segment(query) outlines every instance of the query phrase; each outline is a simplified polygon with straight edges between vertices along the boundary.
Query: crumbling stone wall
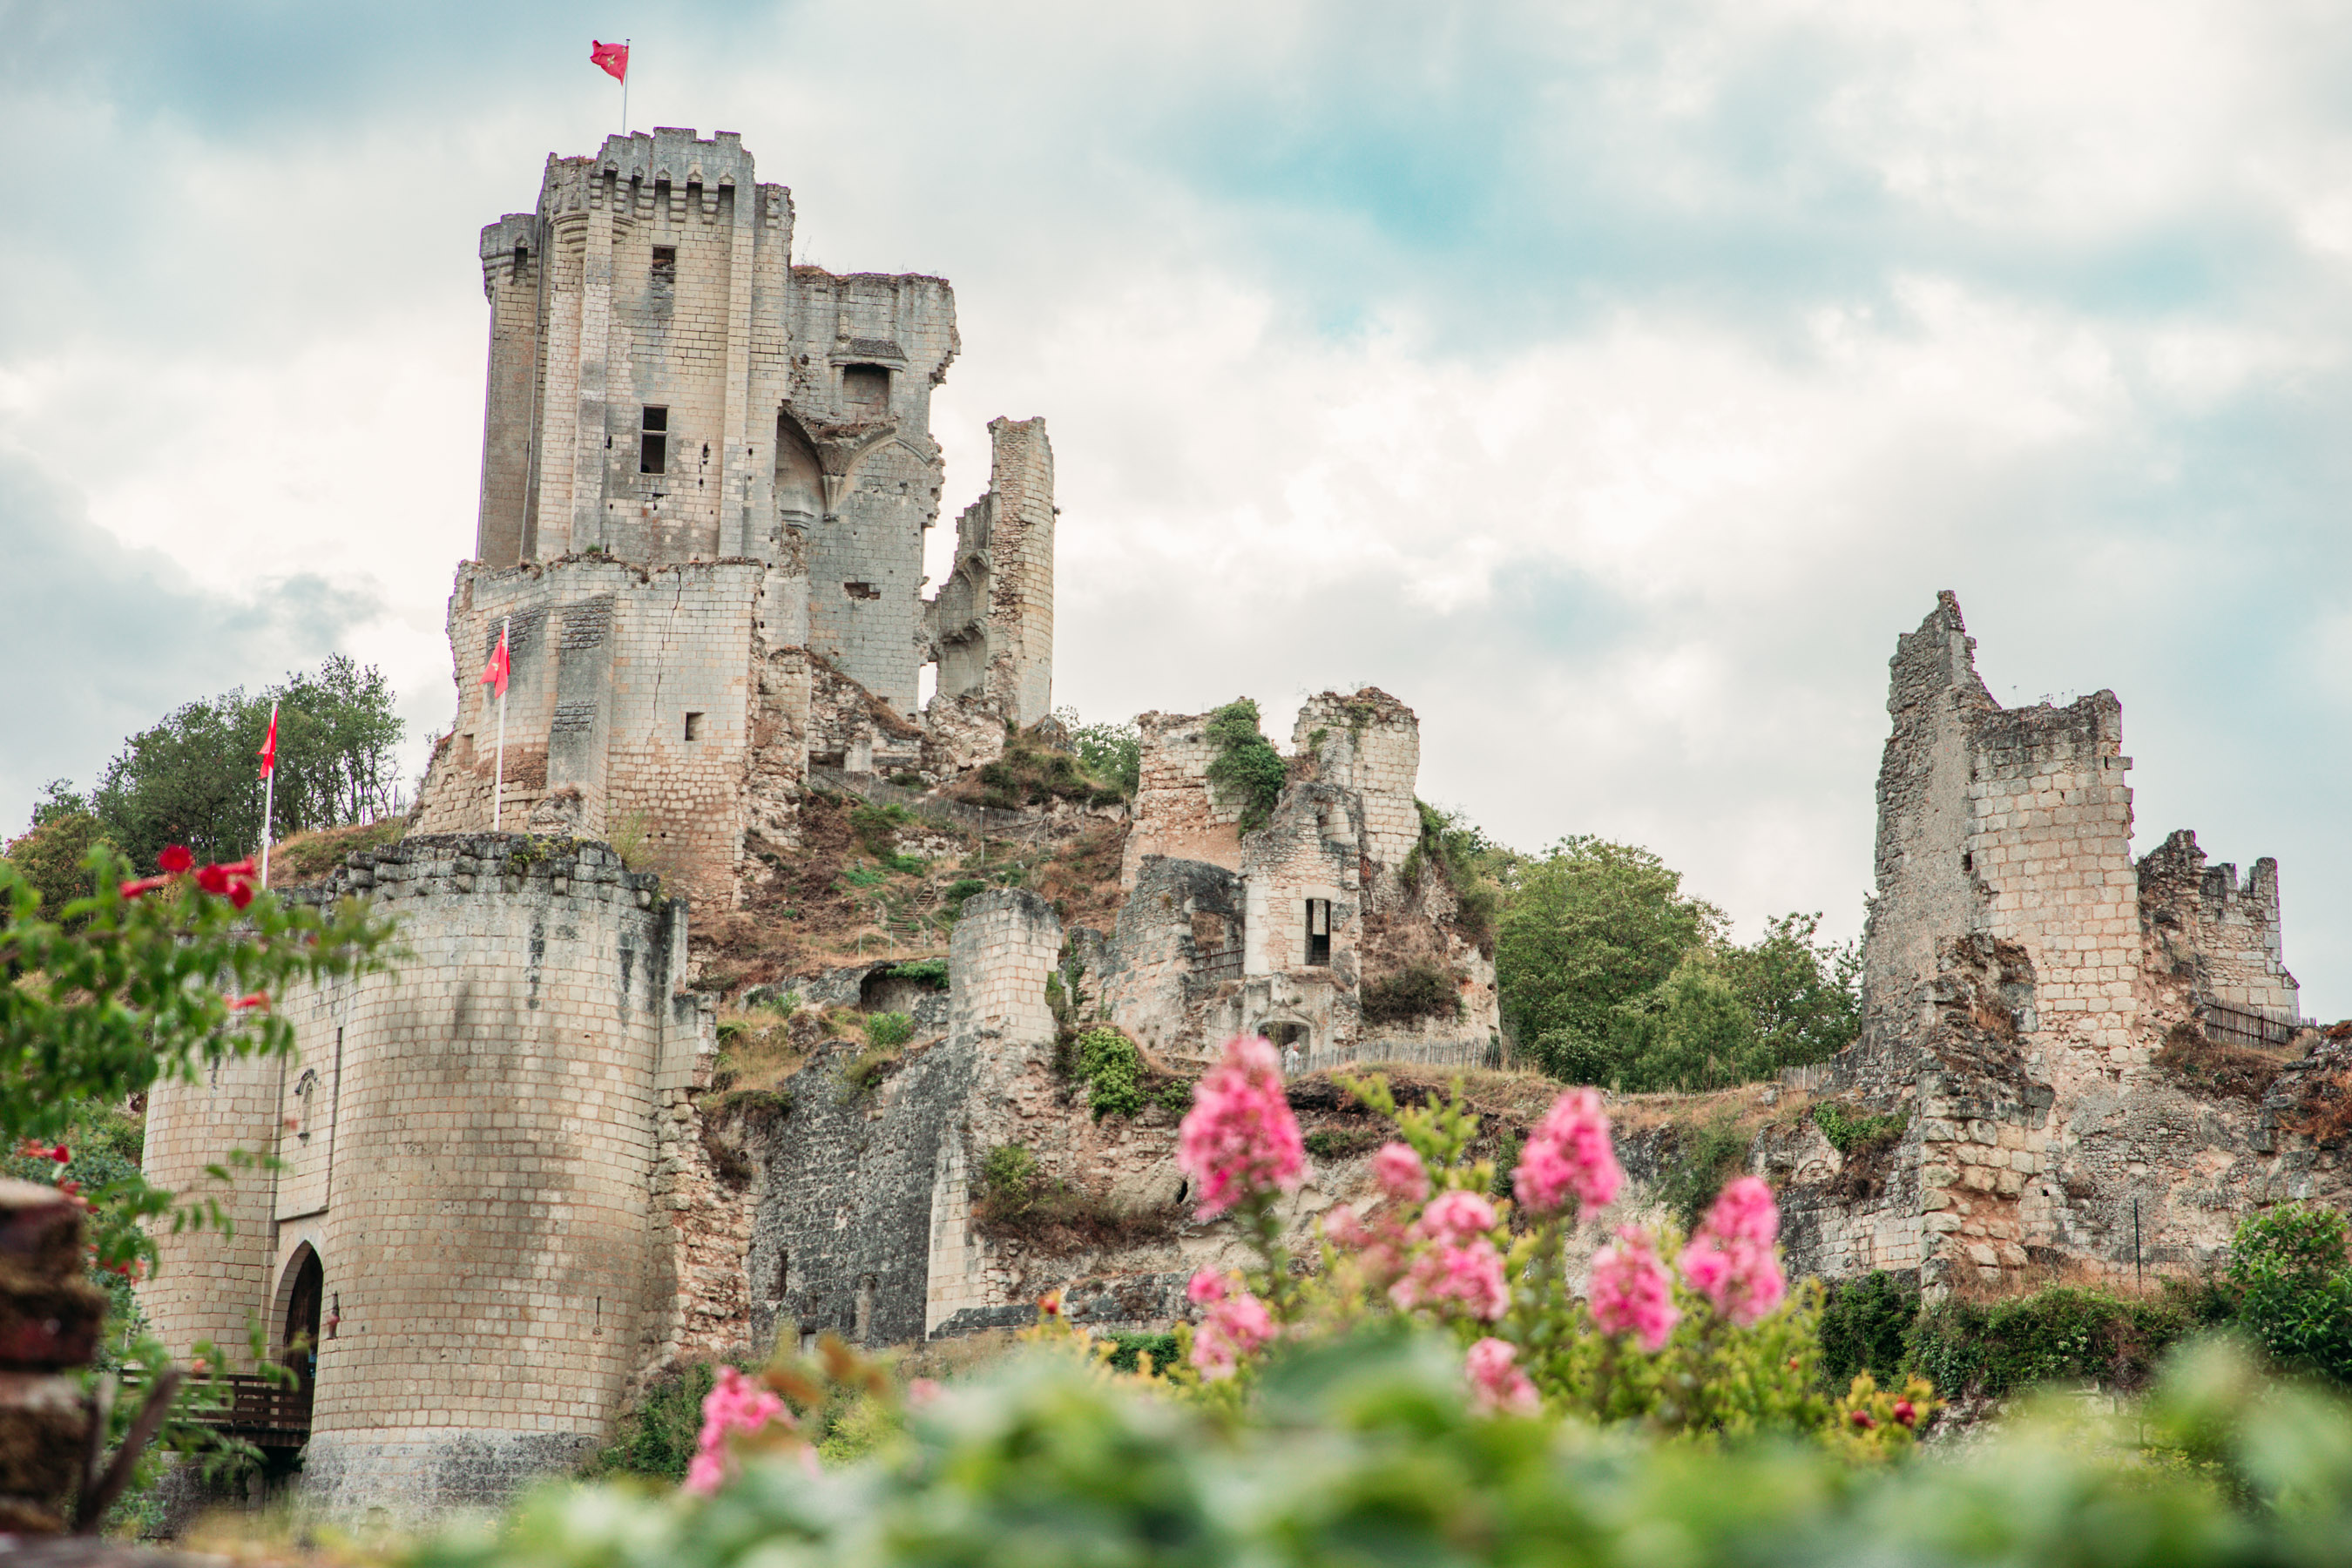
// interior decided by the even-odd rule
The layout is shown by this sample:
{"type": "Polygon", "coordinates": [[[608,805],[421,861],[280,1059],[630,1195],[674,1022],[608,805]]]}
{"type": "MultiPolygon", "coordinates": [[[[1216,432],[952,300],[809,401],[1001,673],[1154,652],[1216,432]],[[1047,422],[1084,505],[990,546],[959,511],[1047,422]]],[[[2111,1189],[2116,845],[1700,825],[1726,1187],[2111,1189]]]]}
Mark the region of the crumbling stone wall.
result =
{"type": "Polygon", "coordinates": [[[1374,865],[1394,871],[1402,867],[1421,837],[1422,826],[1414,796],[1420,754],[1417,715],[1404,703],[1376,688],[1366,687],[1351,694],[1324,691],[1302,704],[1294,725],[1293,752],[1313,758],[1316,778],[1353,794],[1360,801],[1362,850],[1374,865]]]}
{"type": "Polygon", "coordinates": [[[1051,713],[1054,519],[1052,453],[1042,418],[1020,422],[1001,418],[991,422],[992,471],[990,489],[959,518],[956,564],[929,610],[928,627],[940,668],[939,692],[943,698],[976,700],[1021,729],[1037,723],[1051,713]]]}
{"type": "Polygon", "coordinates": [[[1238,872],[1242,867],[1239,802],[1218,802],[1208,785],[1207,773],[1218,752],[1205,733],[1208,714],[1171,714],[1151,711],[1137,716],[1139,742],[1139,786],[1131,805],[1132,824],[1125,847],[1121,878],[1122,889],[1133,889],[1146,856],[1202,861],[1238,872]]]}
{"type": "Polygon", "coordinates": [[[2177,830],[2138,864],[2137,883],[2141,916],[2158,952],[2150,955],[2150,964],[2188,977],[2194,1002],[2219,1002],[2291,1022],[2298,1018],[2298,983],[2284,967],[2277,862],[2267,857],[2256,862],[2242,884],[2233,864],[2209,865],[2192,830],[2177,830]]]}

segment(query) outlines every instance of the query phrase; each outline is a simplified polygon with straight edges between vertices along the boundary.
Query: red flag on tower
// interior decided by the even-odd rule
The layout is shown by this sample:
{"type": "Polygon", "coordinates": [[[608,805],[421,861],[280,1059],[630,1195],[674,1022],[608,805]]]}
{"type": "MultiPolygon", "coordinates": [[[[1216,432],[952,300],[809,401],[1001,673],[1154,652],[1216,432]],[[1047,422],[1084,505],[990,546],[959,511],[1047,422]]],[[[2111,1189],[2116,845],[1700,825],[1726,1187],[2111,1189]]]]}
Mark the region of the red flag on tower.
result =
{"type": "Polygon", "coordinates": [[[260,776],[265,780],[269,779],[273,773],[278,742],[278,714],[277,707],[274,703],[264,745],[258,752],[261,761],[260,776]]]}
{"type": "Polygon", "coordinates": [[[503,698],[508,690],[509,672],[509,659],[507,627],[503,623],[499,643],[479,678],[479,683],[492,687],[495,695],[503,698]]]}
{"type": "Polygon", "coordinates": [[[630,50],[628,44],[609,44],[592,39],[591,61],[616,79],[625,83],[630,50]]]}

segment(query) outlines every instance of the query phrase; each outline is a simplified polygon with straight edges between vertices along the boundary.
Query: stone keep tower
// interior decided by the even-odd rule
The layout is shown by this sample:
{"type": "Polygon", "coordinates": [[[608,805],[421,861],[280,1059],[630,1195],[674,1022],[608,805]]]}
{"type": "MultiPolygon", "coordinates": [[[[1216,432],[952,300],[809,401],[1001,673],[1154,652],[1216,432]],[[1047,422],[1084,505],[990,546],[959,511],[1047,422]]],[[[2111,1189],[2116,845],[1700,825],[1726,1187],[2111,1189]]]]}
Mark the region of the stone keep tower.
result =
{"type": "Polygon", "coordinates": [[[922,598],[924,534],[937,521],[944,466],[929,427],[929,395],[958,352],[951,289],[920,275],[836,274],[789,264],[794,209],[783,186],[760,184],[737,136],[667,129],[607,140],[596,157],[549,159],[535,212],[508,215],[481,231],[480,254],[492,318],[477,559],[460,568],[448,615],[461,712],[421,795],[425,832],[487,830],[498,784],[500,825],[583,835],[643,834],[659,868],[701,908],[731,904],[749,833],[792,848],[799,789],[826,706],[880,710],[882,746],[913,744],[920,668],[939,663],[940,696],[1023,725],[1051,710],[1052,457],[1042,419],[992,424],[992,488],[960,523],[956,567],[935,602],[922,598]],[[503,782],[495,778],[491,702],[474,679],[504,627],[513,658],[503,782]]]}

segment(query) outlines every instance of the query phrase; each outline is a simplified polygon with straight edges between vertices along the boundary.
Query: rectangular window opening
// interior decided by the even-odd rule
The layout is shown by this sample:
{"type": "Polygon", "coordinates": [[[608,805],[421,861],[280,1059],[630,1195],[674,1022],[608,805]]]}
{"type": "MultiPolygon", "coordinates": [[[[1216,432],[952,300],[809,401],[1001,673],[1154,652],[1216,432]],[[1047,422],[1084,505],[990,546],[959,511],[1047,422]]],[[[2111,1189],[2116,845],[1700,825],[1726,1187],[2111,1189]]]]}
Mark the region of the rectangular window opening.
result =
{"type": "Polygon", "coordinates": [[[843,367],[842,390],[844,403],[852,414],[878,418],[887,412],[889,401],[891,374],[887,367],[873,364],[853,364],[843,367]]]}
{"type": "Polygon", "coordinates": [[[519,278],[526,269],[528,262],[528,245],[519,244],[515,247],[512,256],[512,271],[514,276],[519,278]]]}
{"type": "Polygon", "coordinates": [[[666,406],[646,405],[641,409],[640,473],[658,475],[666,473],[668,411],[666,406]]]}
{"type": "Polygon", "coordinates": [[[652,248],[651,280],[656,287],[675,284],[677,268],[677,251],[674,246],[656,246],[652,248]]]}
{"type": "Polygon", "coordinates": [[[1328,966],[1330,962],[1330,900],[1308,899],[1307,902],[1307,963],[1311,966],[1328,966]]]}
{"type": "Polygon", "coordinates": [[[690,742],[701,739],[704,716],[702,712],[687,712],[684,721],[684,738],[690,742]]]}

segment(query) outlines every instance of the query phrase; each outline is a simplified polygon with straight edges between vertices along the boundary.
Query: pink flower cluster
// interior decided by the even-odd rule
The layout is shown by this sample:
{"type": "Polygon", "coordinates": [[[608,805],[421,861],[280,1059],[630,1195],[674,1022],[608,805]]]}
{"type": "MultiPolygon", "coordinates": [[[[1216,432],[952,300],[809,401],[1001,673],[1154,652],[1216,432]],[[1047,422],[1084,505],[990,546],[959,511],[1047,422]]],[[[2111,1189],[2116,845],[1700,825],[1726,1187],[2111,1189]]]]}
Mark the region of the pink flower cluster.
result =
{"type": "Polygon", "coordinates": [[[1473,1317],[1489,1322],[1502,1316],[1509,1305],[1503,1259],[1488,1235],[1497,1219],[1487,1199],[1465,1190],[1445,1191],[1427,1205],[1409,1234],[1430,1245],[1414,1257],[1403,1276],[1390,1287],[1391,1300],[1402,1310],[1454,1302],[1473,1317]]]}
{"type": "Polygon", "coordinates": [[[1418,1153],[1404,1143],[1391,1142],[1383,1145],[1375,1154],[1372,1163],[1372,1174],[1381,1192],[1393,1202],[1419,1203],[1427,1196],[1429,1190],[1427,1173],[1418,1153]]]}
{"type": "Polygon", "coordinates": [[[1521,1206],[1536,1216],[1549,1216],[1560,1211],[1571,1196],[1581,1209],[1598,1209],[1612,1201],[1622,1182],[1622,1172],[1613,1153],[1611,1127],[1598,1093],[1588,1088],[1561,1093],[1530,1135],[1514,1174],[1514,1191],[1521,1206]]]}
{"type": "Polygon", "coordinates": [[[1198,1186],[1197,1219],[1207,1220],[1255,1195],[1296,1189],[1304,1174],[1304,1144],[1284,1091],[1276,1048],[1264,1037],[1237,1036],[1226,1042],[1223,1060],[1196,1085],[1193,1106],[1180,1125],[1178,1165],[1198,1186]]]}
{"type": "Polygon", "coordinates": [[[777,1419],[791,1426],[793,1420],[781,1397],[750,1382],[737,1368],[721,1367],[715,1386],[702,1402],[703,1424],[698,1439],[698,1452],[690,1464],[684,1485],[687,1490],[704,1496],[714,1494],[729,1474],[728,1443],[731,1434],[753,1434],[777,1419]]]}
{"type": "Polygon", "coordinates": [[[1225,1278],[1211,1269],[1197,1270],[1188,1286],[1188,1298],[1195,1304],[1208,1309],[1193,1339],[1191,1362],[1205,1379],[1213,1381],[1233,1375],[1239,1358],[1260,1349],[1276,1336],[1276,1329],[1265,1303],[1244,1288],[1229,1288],[1225,1278]]]}
{"type": "Polygon", "coordinates": [[[1595,1253],[1587,1295],[1596,1323],[1606,1333],[1633,1332],[1645,1351],[1654,1353],[1664,1347],[1681,1313],[1673,1304],[1671,1279],[1647,1231],[1631,1225],[1619,1227],[1616,1241],[1595,1253]]]}
{"type": "Polygon", "coordinates": [[[1732,1322],[1749,1325],[1771,1310],[1786,1295],[1786,1282],[1774,1248],[1780,1219],[1769,1188],[1759,1178],[1745,1175],[1727,1184],[1680,1257],[1679,1264],[1685,1279],[1732,1322]]]}
{"type": "Polygon", "coordinates": [[[1466,1352],[1465,1368],[1475,1407],[1484,1414],[1535,1415],[1539,1407],[1538,1395],[1528,1375],[1516,1365],[1517,1347],[1490,1336],[1480,1340],[1466,1352]]]}

